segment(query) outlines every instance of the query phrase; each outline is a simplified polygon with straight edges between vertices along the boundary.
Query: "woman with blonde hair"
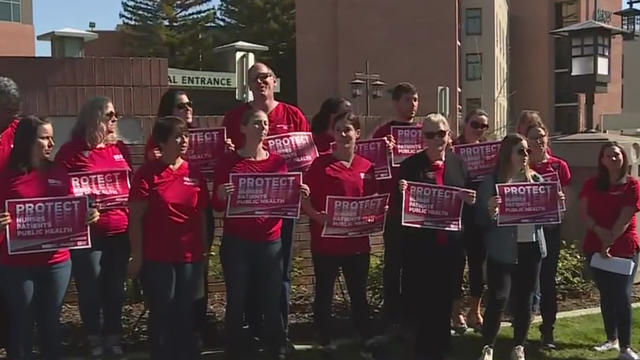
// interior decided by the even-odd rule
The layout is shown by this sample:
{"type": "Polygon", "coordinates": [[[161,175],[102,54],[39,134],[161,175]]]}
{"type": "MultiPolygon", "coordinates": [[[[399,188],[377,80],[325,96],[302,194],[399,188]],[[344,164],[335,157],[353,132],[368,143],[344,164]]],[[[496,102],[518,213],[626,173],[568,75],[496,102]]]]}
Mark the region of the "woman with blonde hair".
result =
{"type": "MultiPolygon", "coordinates": [[[[128,208],[122,207],[105,209],[98,206],[100,218],[91,228],[92,248],[71,251],[73,273],[78,291],[80,313],[88,340],[90,356],[100,356],[104,353],[116,355],[122,354],[120,339],[122,330],[121,315],[124,298],[124,283],[129,256],[128,223],[128,208]],[[100,316],[102,311],[102,326],[100,316]]],[[[55,158],[55,162],[66,168],[70,174],[81,173],[88,175],[99,175],[106,179],[108,174],[117,174],[120,181],[127,181],[131,167],[129,153],[123,142],[118,140],[117,131],[118,115],[110,98],[99,96],[88,100],[83,106],[72,131],[72,138],[61,147],[55,158]]],[[[128,196],[128,185],[118,186],[127,193],[117,195],[128,196]]],[[[91,190],[89,197],[100,195],[91,190]]]]}

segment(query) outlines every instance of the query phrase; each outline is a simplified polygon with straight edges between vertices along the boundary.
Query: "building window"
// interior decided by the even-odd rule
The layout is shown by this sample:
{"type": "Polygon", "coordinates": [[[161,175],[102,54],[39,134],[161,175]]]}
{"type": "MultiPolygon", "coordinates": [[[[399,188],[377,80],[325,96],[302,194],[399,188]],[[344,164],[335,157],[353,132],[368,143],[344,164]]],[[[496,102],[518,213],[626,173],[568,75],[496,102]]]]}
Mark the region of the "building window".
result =
{"type": "Polygon", "coordinates": [[[21,22],[21,7],[20,0],[0,0],[0,21],[21,22]]]}
{"type": "Polygon", "coordinates": [[[466,99],[466,113],[468,113],[474,110],[483,108],[482,107],[481,100],[480,98],[470,98],[466,99]]]}
{"type": "Polygon", "coordinates": [[[466,80],[470,81],[474,80],[478,80],[482,79],[482,54],[466,54],[466,80]]]}
{"type": "Polygon", "coordinates": [[[482,18],[481,16],[482,12],[480,8],[474,8],[472,9],[466,9],[465,14],[465,23],[466,35],[482,35],[482,18]]]}

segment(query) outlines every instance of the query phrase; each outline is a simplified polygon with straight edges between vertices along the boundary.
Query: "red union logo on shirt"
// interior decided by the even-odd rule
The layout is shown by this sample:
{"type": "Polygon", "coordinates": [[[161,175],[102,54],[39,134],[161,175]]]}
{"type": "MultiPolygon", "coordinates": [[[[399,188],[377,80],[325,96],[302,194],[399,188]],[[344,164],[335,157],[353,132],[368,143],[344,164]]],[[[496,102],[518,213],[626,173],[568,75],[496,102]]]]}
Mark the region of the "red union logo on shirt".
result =
{"type": "Polygon", "coordinates": [[[117,161],[123,161],[125,160],[123,155],[119,154],[114,154],[116,155],[113,155],[114,160],[117,161]]]}

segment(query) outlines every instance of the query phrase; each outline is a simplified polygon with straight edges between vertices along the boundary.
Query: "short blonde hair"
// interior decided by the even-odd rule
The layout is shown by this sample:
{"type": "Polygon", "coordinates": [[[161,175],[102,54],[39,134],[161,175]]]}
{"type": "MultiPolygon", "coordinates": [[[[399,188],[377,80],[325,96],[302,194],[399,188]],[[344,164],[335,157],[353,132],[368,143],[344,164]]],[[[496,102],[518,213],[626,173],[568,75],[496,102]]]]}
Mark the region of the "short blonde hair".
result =
{"type": "Polygon", "coordinates": [[[447,128],[446,129],[450,131],[450,127],[448,122],[447,120],[442,114],[438,113],[430,113],[422,121],[423,125],[423,127],[426,122],[434,123],[438,124],[438,123],[443,125],[447,128]]]}
{"type": "Polygon", "coordinates": [[[85,102],[81,109],[76,122],[72,131],[72,137],[82,138],[91,146],[95,146],[102,143],[111,144],[116,143],[118,139],[117,130],[113,133],[109,134],[99,126],[104,120],[106,113],[106,108],[108,104],[113,102],[110,98],[101,96],[96,96],[85,102]]]}

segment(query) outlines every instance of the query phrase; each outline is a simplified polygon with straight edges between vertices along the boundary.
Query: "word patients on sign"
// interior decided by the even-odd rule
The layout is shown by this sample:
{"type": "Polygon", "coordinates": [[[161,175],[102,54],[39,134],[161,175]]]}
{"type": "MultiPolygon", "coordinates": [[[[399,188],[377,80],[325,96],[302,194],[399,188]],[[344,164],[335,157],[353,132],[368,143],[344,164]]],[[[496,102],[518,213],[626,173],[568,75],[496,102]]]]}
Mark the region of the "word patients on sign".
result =
{"type": "Polygon", "coordinates": [[[6,210],[11,214],[12,222],[6,227],[8,254],[29,253],[51,251],[69,248],[91,248],[88,225],[86,223],[88,208],[88,200],[86,196],[66,196],[59,197],[6,200],[6,210]]]}
{"type": "Polygon", "coordinates": [[[282,173],[278,174],[270,173],[231,173],[230,181],[236,189],[229,197],[226,212],[226,217],[269,217],[298,218],[300,211],[300,186],[302,182],[302,173],[282,173]]]}
{"type": "Polygon", "coordinates": [[[560,210],[558,204],[558,199],[559,185],[555,182],[543,182],[539,183],[522,183],[496,184],[497,195],[501,198],[501,202],[499,206],[499,213],[497,221],[498,226],[507,226],[525,224],[555,224],[560,223],[560,210]]]}
{"type": "Polygon", "coordinates": [[[458,193],[465,190],[460,188],[436,185],[414,182],[407,182],[407,187],[403,194],[402,226],[457,231],[461,231],[461,219],[463,203],[458,193]]]}
{"type": "Polygon", "coordinates": [[[199,128],[189,129],[189,145],[187,153],[187,158],[191,165],[196,165],[203,173],[213,173],[215,169],[217,162],[225,153],[225,148],[226,130],[223,126],[219,128],[199,128]]]}
{"type": "Polygon", "coordinates": [[[118,169],[116,170],[110,170],[86,172],[69,173],[74,196],[88,195],[94,202],[93,206],[100,210],[119,208],[127,208],[130,185],[129,178],[129,170],[118,169]]]}
{"type": "Polygon", "coordinates": [[[472,181],[479,181],[494,171],[497,161],[500,148],[500,142],[483,142],[483,143],[455,145],[454,147],[454,151],[463,161],[466,164],[469,176],[472,181]]]}
{"type": "Polygon", "coordinates": [[[398,167],[403,160],[417,153],[423,149],[422,135],[421,128],[414,126],[391,126],[391,134],[394,138],[396,143],[392,153],[392,165],[398,167]]]}
{"type": "Polygon", "coordinates": [[[339,237],[344,238],[362,236],[383,232],[384,228],[386,213],[386,208],[389,196],[387,194],[361,197],[327,196],[326,201],[326,206],[327,220],[323,228],[321,235],[327,237],[339,237]]]}
{"type": "Polygon", "coordinates": [[[284,158],[286,162],[289,171],[305,171],[310,166],[314,159],[318,157],[318,154],[311,132],[293,132],[291,133],[276,135],[267,137],[264,141],[267,151],[275,153],[284,158]]]}

